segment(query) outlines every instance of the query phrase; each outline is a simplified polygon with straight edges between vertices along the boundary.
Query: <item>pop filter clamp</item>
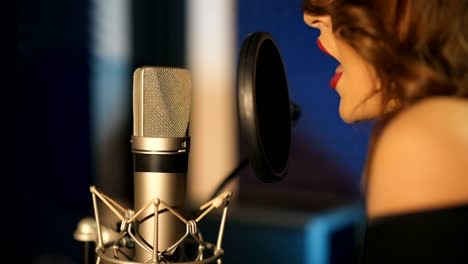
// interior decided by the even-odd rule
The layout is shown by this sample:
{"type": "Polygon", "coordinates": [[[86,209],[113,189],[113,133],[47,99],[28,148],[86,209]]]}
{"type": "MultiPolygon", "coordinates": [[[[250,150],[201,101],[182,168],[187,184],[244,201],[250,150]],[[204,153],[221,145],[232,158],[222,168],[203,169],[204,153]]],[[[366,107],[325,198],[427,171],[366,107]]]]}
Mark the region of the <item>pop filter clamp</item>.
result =
{"type": "Polygon", "coordinates": [[[239,175],[239,172],[249,164],[253,169],[257,178],[264,182],[276,182],[282,180],[287,174],[291,140],[291,126],[295,124],[301,114],[300,107],[290,100],[285,69],[278,45],[270,33],[266,32],[253,32],[248,35],[243,42],[240,51],[237,69],[237,107],[241,137],[247,148],[247,155],[234,170],[221,184],[216,190],[212,197],[216,196],[224,188],[226,184],[239,175]]]}

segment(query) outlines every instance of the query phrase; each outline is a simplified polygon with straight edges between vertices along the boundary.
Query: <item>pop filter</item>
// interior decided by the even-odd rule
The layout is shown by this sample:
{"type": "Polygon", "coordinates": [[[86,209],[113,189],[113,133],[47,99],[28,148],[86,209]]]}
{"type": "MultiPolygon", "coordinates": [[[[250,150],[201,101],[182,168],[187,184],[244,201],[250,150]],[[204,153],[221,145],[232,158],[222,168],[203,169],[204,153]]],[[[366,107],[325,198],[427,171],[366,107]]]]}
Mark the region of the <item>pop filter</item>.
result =
{"type": "Polygon", "coordinates": [[[282,180],[287,173],[291,141],[291,124],[299,116],[299,108],[289,100],[288,85],[282,58],[277,44],[269,32],[255,32],[248,35],[243,42],[239,56],[237,78],[237,93],[238,113],[241,137],[245,144],[249,161],[256,177],[265,182],[274,182],[282,180]]]}
{"type": "Polygon", "coordinates": [[[291,141],[291,124],[295,124],[301,114],[301,107],[289,100],[288,84],[282,58],[277,44],[269,32],[255,32],[249,34],[242,43],[237,66],[237,104],[239,125],[242,142],[246,146],[247,158],[242,159],[238,166],[218,187],[213,194],[212,198],[216,197],[233,178],[239,175],[240,170],[250,164],[257,178],[265,182],[276,182],[282,180],[287,175],[291,141]]]}

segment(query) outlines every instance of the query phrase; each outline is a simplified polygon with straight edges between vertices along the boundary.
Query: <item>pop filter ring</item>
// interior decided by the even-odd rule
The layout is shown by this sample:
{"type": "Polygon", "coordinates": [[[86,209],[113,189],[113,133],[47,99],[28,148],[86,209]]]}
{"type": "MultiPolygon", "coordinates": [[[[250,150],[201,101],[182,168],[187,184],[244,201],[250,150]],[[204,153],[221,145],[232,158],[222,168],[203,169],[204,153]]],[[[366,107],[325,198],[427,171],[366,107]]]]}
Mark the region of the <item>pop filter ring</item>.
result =
{"type": "MultiPolygon", "coordinates": [[[[216,197],[232,179],[238,176],[239,172],[250,163],[257,177],[264,182],[273,182],[282,180],[286,176],[290,148],[291,128],[301,116],[301,111],[300,106],[289,100],[287,81],[282,58],[278,46],[269,32],[253,32],[246,37],[242,45],[239,57],[237,72],[237,101],[240,130],[248,148],[248,157],[242,158],[239,164],[223,181],[217,188],[211,197],[216,197]],[[272,108],[272,107],[266,109],[273,112],[280,110],[281,122],[276,122],[275,129],[280,128],[283,132],[280,137],[274,138],[280,140],[273,142],[264,142],[265,134],[262,137],[256,99],[259,86],[258,84],[257,71],[259,67],[266,67],[258,62],[261,58],[264,63],[265,56],[270,59],[267,64],[268,67],[275,69],[276,75],[268,75],[269,78],[261,80],[270,80],[268,84],[273,84],[272,92],[281,95],[274,98],[281,100],[281,106],[272,108]],[[270,160],[265,153],[265,143],[271,148],[275,142],[280,142],[283,147],[281,154],[281,169],[275,169],[271,167],[270,160]],[[274,78],[279,81],[273,83],[274,78]]],[[[274,136],[275,132],[272,127],[272,131],[267,132],[270,136],[274,136]]]]}
{"type": "Polygon", "coordinates": [[[288,86],[282,58],[277,44],[269,32],[255,32],[248,35],[242,45],[239,58],[237,82],[238,96],[238,114],[241,133],[246,145],[250,163],[257,177],[264,182],[274,182],[282,180],[287,173],[291,139],[291,104],[288,93],[288,86]]]}

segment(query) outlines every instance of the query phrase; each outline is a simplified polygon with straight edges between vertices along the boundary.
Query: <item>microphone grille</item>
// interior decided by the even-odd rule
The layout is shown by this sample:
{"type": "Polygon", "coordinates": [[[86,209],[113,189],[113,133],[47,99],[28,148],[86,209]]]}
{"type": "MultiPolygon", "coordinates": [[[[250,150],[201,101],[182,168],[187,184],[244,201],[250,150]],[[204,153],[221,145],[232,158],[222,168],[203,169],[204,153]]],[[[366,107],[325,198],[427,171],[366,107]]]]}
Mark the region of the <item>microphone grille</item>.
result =
{"type": "Polygon", "coordinates": [[[162,138],[183,137],[187,136],[189,122],[191,103],[191,75],[188,70],[180,68],[167,67],[145,66],[137,69],[134,73],[133,107],[134,115],[134,135],[138,136],[162,138]]]}

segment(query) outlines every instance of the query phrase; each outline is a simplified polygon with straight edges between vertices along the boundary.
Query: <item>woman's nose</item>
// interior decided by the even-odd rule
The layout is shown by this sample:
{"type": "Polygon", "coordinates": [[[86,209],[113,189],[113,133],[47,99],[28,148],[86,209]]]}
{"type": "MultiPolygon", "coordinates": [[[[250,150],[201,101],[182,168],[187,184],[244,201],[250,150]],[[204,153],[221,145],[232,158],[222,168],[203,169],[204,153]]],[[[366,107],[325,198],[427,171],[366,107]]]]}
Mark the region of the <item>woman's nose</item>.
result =
{"type": "Polygon", "coordinates": [[[319,29],[322,29],[322,27],[329,27],[331,24],[331,20],[330,16],[319,16],[304,12],[303,15],[303,19],[306,24],[311,27],[319,29]]]}

